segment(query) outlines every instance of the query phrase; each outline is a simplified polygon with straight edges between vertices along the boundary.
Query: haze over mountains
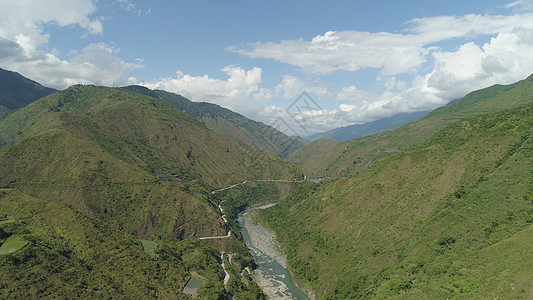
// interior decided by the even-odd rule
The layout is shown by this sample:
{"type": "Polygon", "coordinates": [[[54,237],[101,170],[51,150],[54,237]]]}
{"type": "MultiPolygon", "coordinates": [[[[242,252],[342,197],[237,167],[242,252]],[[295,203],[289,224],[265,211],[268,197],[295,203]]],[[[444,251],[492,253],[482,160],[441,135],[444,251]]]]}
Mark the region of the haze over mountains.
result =
{"type": "Polygon", "coordinates": [[[348,141],[344,143],[325,142],[318,140],[294,152],[286,160],[299,166],[309,176],[326,176],[333,177],[355,175],[364,170],[377,161],[391,155],[405,150],[422,142],[449,124],[462,118],[473,115],[504,110],[530,102],[533,92],[531,84],[533,76],[529,76],[528,78],[510,85],[497,85],[469,93],[459,101],[436,109],[419,121],[405,125],[395,130],[348,141]]]}
{"type": "Polygon", "coordinates": [[[379,133],[385,131],[395,129],[407,123],[415,121],[426,115],[430,111],[417,111],[419,112],[407,113],[400,113],[393,116],[362,124],[355,124],[350,126],[342,127],[321,133],[314,134],[305,138],[311,141],[314,141],[320,139],[332,139],[340,142],[344,142],[349,140],[379,133]]]}
{"type": "MultiPolygon", "coordinates": [[[[9,114],[0,119],[0,247],[16,239],[22,245],[9,255],[0,254],[0,298],[191,298],[181,292],[188,279],[195,277],[204,281],[198,296],[203,299],[226,299],[228,292],[238,299],[260,299],[265,297],[246,269],[255,265],[243,243],[235,220],[238,213],[252,204],[279,203],[256,214],[256,220],[274,230],[287,255],[289,270],[323,299],[529,298],[533,295],[532,258],[533,202],[533,75],[512,85],[496,85],[472,92],[453,104],[436,109],[419,120],[390,131],[342,142],[321,138],[305,146],[269,127],[213,104],[192,102],[176,94],[134,86],[122,88],[76,85],[34,101],[10,95],[9,114]],[[145,253],[141,238],[158,244],[153,254],[145,253]],[[221,261],[232,275],[225,285],[221,261]],[[329,178],[322,183],[301,180],[304,174],[308,179],[329,178]],[[219,259],[222,251],[233,253],[232,259],[219,259]],[[211,193],[215,190],[232,186],[226,193],[211,193]],[[200,237],[224,237],[204,241],[200,237]]],[[[23,90],[29,95],[53,92],[12,73],[6,74],[25,83],[23,90]]]]}

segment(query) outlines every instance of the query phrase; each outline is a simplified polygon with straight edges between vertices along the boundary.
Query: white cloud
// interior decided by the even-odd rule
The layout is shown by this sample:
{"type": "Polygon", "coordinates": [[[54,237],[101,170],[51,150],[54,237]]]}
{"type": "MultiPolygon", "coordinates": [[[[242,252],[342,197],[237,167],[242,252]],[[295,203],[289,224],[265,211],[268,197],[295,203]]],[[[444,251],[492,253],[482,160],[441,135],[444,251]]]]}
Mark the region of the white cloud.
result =
{"type": "Polygon", "coordinates": [[[388,75],[414,71],[417,67],[425,61],[423,43],[414,35],[395,34],[383,32],[375,33],[356,31],[330,31],[322,35],[317,36],[310,41],[298,40],[285,40],[278,43],[271,42],[263,43],[253,43],[240,47],[234,46],[227,49],[231,51],[254,58],[270,58],[280,62],[297,66],[306,71],[318,74],[330,73],[337,70],[356,71],[365,68],[381,68],[383,74],[388,75]]]}
{"type": "MultiPolygon", "coordinates": [[[[116,86],[125,84],[125,75],[135,69],[140,67],[140,64],[126,62],[120,59],[115,54],[119,51],[111,47],[104,43],[90,44],[68,60],[62,60],[52,54],[36,50],[30,54],[24,51],[22,53],[15,51],[11,51],[9,55],[3,56],[2,51],[7,49],[0,49],[0,65],[4,68],[16,71],[46,86],[62,89],[74,84],[80,83],[85,84],[95,84],[111,86],[116,86]]],[[[12,43],[11,46],[19,50],[24,50],[24,42],[19,38],[17,43],[12,43]]],[[[0,48],[2,44],[0,41],[0,48]]]]}
{"type": "Polygon", "coordinates": [[[437,96],[445,100],[450,100],[462,96],[470,91],[489,86],[496,83],[507,84],[520,80],[530,75],[533,69],[533,57],[529,54],[533,53],[533,29],[525,29],[521,28],[509,33],[501,33],[482,46],[470,42],[462,45],[456,52],[438,52],[434,53],[435,68],[427,77],[425,86],[434,88],[437,96]]]}
{"type": "Polygon", "coordinates": [[[289,75],[284,75],[281,83],[276,86],[275,90],[276,94],[282,94],[285,99],[294,99],[302,93],[304,92],[308,92],[312,93],[317,96],[322,97],[329,96],[330,93],[326,87],[318,85],[312,85],[298,77],[289,75]]]}
{"type": "Polygon", "coordinates": [[[16,1],[0,0],[0,63],[0,67],[16,71],[39,82],[44,85],[56,88],[64,88],[76,83],[91,83],[105,85],[121,85],[125,83],[124,77],[128,73],[142,65],[138,63],[128,63],[116,57],[119,50],[104,43],[98,43],[90,44],[80,51],[73,51],[70,59],[60,59],[57,55],[58,49],[46,50],[50,35],[44,31],[45,25],[55,25],[60,27],[71,26],[79,26],[91,34],[101,34],[103,29],[99,19],[91,16],[97,9],[92,0],[85,0],[16,1]]]}
{"type": "Polygon", "coordinates": [[[258,108],[241,107],[236,108],[240,113],[252,119],[260,121],[273,127],[281,131],[290,136],[296,135],[305,136],[324,131],[325,128],[330,129],[349,125],[344,118],[335,117],[340,113],[336,110],[329,110],[320,109],[297,112],[293,111],[289,113],[286,109],[276,106],[269,106],[258,108]]]}
{"type": "Polygon", "coordinates": [[[337,70],[356,71],[366,68],[380,69],[382,75],[394,75],[404,73],[416,72],[435,48],[430,44],[454,38],[472,38],[481,35],[492,35],[513,31],[518,27],[533,28],[533,14],[521,14],[509,16],[498,16],[469,14],[462,16],[444,16],[417,18],[409,21],[406,34],[379,32],[375,33],[356,31],[329,31],[308,41],[300,39],[296,40],[284,40],[280,42],[251,43],[246,45],[229,47],[228,50],[254,58],[270,58],[280,62],[297,66],[304,71],[319,74],[330,73],[337,70]]]}
{"type": "Polygon", "coordinates": [[[46,24],[55,24],[61,27],[75,25],[85,29],[92,34],[102,34],[102,23],[97,19],[88,17],[96,11],[96,7],[91,0],[60,0],[40,1],[18,0],[20,1],[0,0],[0,33],[0,37],[10,40],[14,40],[18,36],[25,38],[26,41],[24,49],[29,51],[34,50],[48,41],[49,35],[43,32],[43,26],[46,24]]]}
{"type": "Polygon", "coordinates": [[[519,1],[515,1],[506,5],[506,8],[512,8],[516,9],[520,11],[528,11],[533,10],[533,1],[529,0],[517,0],[519,1]]]}
{"type": "Polygon", "coordinates": [[[118,2],[122,9],[123,9],[129,12],[138,15],[136,16],[140,16],[143,14],[151,14],[151,10],[150,8],[146,10],[141,9],[134,3],[128,0],[115,0],[118,2]]]}
{"type": "Polygon", "coordinates": [[[346,112],[352,111],[352,110],[356,109],[356,106],[354,105],[344,104],[340,104],[340,107],[341,111],[346,112]]]}
{"type": "Polygon", "coordinates": [[[337,94],[336,98],[337,100],[364,101],[368,101],[376,97],[374,94],[363,90],[358,89],[355,85],[352,85],[347,87],[343,87],[337,94]]]}
{"type": "Polygon", "coordinates": [[[232,107],[237,104],[252,100],[259,101],[264,101],[269,100],[272,96],[271,90],[260,88],[262,69],[256,67],[250,70],[246,70],[236,66],[227,66],[222,69],[229,77],[226,79],[221,79],[211,78],[207,75],[199,76],[193,76],[184,74],[178,71],[176,78],[165,78],[153,81],[138,83],[153,89],[160,89],[180,94],[196,101],[206,101],[213,102],[226,107],[232,107]]]}
{"type": "MultiPolygon", "coordinates": [[[[342,87],[336,91],[330,89],[327,93],[335,95],[335,100],[344,102],[336,109],[323,111],[312,119],[313,125],[307,128],[325,131],[345,124],[362,123],[393,115],[400,112],[410,112],[435,108],[475,90],[495,84],[509,84],[525,78],[533,72],[533,14],[523,12],[533,8],[533,2],[520,0],[507,5],[522,12],[514,15],[486,15],[442,16],[413,19],[406,23],[407,27],[403,33],[372,33],[356,31],[327,32],[310,40],[286,40],[279,42],[260,42],[227,48],[232,51],[254,58],[268,58],[298,67],[305,72],[324,74],[340,70],[354,72],[368,67],[381,71],[376,80],[383,82],[384,92],[380,95],[360,89],[354,85],[342,87]],[[411,83],[398,79],[400,74],[413,78],[411,83]],[[457,48],[449,48],[454,43],[457,48]]],[[[295,76],[286,76],[281,84],[276,88],[276,92],[282,92],[285,97],[297,95],[302,89],[309,90],[313,88],[295,76]]],[[[261,113],[263,118],[279,116],[279,111],[270,109],[261,113]]]]}

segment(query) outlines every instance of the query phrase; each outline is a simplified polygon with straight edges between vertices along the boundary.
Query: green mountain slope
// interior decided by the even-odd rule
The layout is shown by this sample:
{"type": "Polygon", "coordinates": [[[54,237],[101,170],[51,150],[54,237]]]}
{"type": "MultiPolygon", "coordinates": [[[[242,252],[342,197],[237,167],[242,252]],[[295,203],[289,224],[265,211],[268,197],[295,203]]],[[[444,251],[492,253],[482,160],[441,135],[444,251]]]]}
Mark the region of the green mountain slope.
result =
{"type": "Polygon", "coordinates": [[[323,151],[316,149],[314,144],[310,144],[305,147],[294,152],[288,157],[288,161],[299,164],[306,175],[313,177],[322,177],[329,176],[334,177],[355,175],[364,170],[369,166],[383,158],[407,149],[422,142],[449,124],[464,117],[484,113],[501,111],[533,101],[533,75],[526,79],[511,85],[497,85],[473,92],[453,104],[438,108],[433,111],[421,120],[403,126],[398,129],[371,136],[356,139],[340,144],[333,148],[323,151]],[[313,153],[313,155],[301,156],[301,152],[313,153]],[[330,151],[339,155],[329,155],[330,151]]]}
{"type": "Polygon", "coordinates": [[[224,275],[218,269],[217,252],[207,245],[192,241],[184,242],[169,241],[160,244],[153,259],[144,252],[139,239],[119,231],[111,229],[100,222],[89,218],[63,204],[30,196],[16,190],[0,191],[0,220],[8,215],[10,220],[0,222],[0,233],[22,237],[28,243],[25,247],[10,255],[0,255],[0,298],[5,299],[82,298],[93,299],[111,298],[120,299],[176,298],[187,299],[181,291],[190,277],[190,272],[200,272],[211,280],[219,280],[224,275]],[[195,248],[199,257],[186,260],[182,258],[189,248],[195,248]]]}
{"type": "Polygon", "coordinates": [[[239,114],[215,104],[202,102],[193,102],[179,95],[160,90],[151,90],[147,88],[139,86],[129,86],[123,88],[128,90],[133,91],[161,99],[177,107],[187,113],[197,118],[213,131],[231,138],[247,146],[252,148],[271,152],[281,157],[285,157],[290,153],[304,146],[303,140],[289,137],[283,133],[272,127],[262,123],[251,120],[239,114]]]}
{"type": "Polygon", "coordinates": [[[275,231],[287,252],[290,268],[325,298],[430,299],[487,299],[530,298],[533,294],[533,279],[527,271],[533,268],[531,256],[533,249],[530,236],[533,224],[533,103],[510,110],[466,118],[451,124],[424,142],[406,151],[378,162],[358,176],[340,179],[321,186],[309,184],[283,203],[261,213],[262,220],[275,231]]]}
{"type": "Polygon", "coordinates": [[[8,111],[13,110],[28,104],[50,94],[54,93],[56,90],[45,87],[36,82],[24,77],[18,73],[5,70],[0,68],[0,118],[8,112],[8,111]]]}
{"type": "Polygon", "coordinates": [[[110,222],[117,228],[149,237],[169,236],[178,237],[216,235],[225,233],[225,227],[219,215],[207,202],[207,195],[210,190],[246,180],[276,178],[294,178],[294,171],[273,155],[265,152],[252,151],[223,136],[213,133],[197,120],[161,100],[118,89],[88,86],[76,86],[49,96],[16,111],[0,122],[0,139],[6,144],[0,153],[0,186],[10,186],[45,199],[54,199],[71,205],[86,215],[110,222]]]}
{"type": "MultiPolygon", "coordinates": [[[[207,281],[200,291],[204,300],[226,296],[222,281],[223,275],[218,260],[220,250],[235,252],[235,278],[245,266],[251,266],[251,258],[235,233],[226,239],[202,241],[191,237],[225,236],[233,225],[224,221],[217,206],[221,200],[211,190],[248,180],[283,179],[292,181],[302,176],[272,153],[248,148],[226,137],[213,132],[198,120],[162,100],[117,88],[78,85],[43,98],[11,113],[0,122],[0,247],[7,235],[30,242],[26,246],[12,254],[0,258],[1,297],[38,298],[46,297],[87,298],[164,298],[187,297],[180,293],[188,278],[195,276],[207,281]],[[159,245],[152,260],[144,253],[139,238],[154,241],[159,245]]],[[[231,287],[232,293],[257,294],[257,287],[247,283],[231,287]]]]}

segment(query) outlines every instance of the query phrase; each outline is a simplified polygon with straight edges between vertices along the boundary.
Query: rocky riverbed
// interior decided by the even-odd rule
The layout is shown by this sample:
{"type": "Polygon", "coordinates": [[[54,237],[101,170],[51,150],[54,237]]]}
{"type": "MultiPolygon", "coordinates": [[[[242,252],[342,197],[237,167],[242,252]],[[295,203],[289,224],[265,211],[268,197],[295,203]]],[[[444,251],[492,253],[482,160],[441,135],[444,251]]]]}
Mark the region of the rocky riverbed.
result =
{"type": "Polygon", "coordinates": [[[257,223],[253,218],[253,211],[270,207],[276,204],[262,205],[264,206],[254,207],[249,209],[238,218],[241,225],[241,231],[247,245],[252,251],[259,268],[254,271],[254,279],[270,299],[316,299],[312,292],[305,290],[305,294],[296,286],[286,268],[287,263],[286,256],[281,249],[280,244],[276,241],[274,233],[267,228],[257,223]]]}
{"type": "Polygon", "coordinates": [[[251,212],[244,213],[243,216],[245,224],[250,236],[250,240],[253,246],[271,258],[279,264],[284,268],[287,268],[287,262],[286,255],[283,253],[279,244],[276,240],[275,236],[273,232],[267,228],[259,224],[254,220],[252,215],[253,211],[249,211],[251,212]]]}

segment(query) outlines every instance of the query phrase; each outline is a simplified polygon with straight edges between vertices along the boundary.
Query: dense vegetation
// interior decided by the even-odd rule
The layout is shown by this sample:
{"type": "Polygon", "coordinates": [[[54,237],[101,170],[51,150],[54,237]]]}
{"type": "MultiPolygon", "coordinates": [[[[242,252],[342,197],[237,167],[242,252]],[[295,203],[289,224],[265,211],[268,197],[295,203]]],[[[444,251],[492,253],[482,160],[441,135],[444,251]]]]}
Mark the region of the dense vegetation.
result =
{"type": "Polygon", "coordinates": [[[307,184],[281,204],[261,212],[262,221],[276,231],[287,252],[290,268],[324,298],[433,299],[460,298],[530,298],[533,294],[532,261],[533,199],[533,104],[530,103],[511,110],[465,118],[451,124],[414,148],[389,157],[377,163],[358,176],[340,179],[321,185],[307,184]]]}
{"type": "MultiPolygon", "coordinates": [[[[156,250],[153,259],[144,252],[139,239],[124,232],[112,229],[100,221],[91,219],[61,203],[33,197],[13,189],[0,192],[0,218],[10,217],[11,221],[0,224],[0,232],[9,235],[17,234],[30,243],[17,252],[0,257],[0,299],[13,298],[21,299],[36,298],[108,298],[129,299],[152,298],[177,298],[191,273],[196,273],[217,283],[223,275],[218,265],[217,252],[209,245],[196,240],[176,241],[167,241],[156,250]],[[193,255],[187,255],[193,251],[193,255]]],[[[179,298],[188,298],[185,294],[179,298]]]]}
{"type": "Polygon", "coordinates": [[[192,102],[178,95],[136,87],[123,89],[78,85],[51,95],[12,112],[0,119],[0,247],[7,244],[14,253],[0,253],[0,298],[191,298],[180,291],[192,276],[205,282],[198,290],[201,299],[226,299],[229,292],[237,299],[261,299],[265,297],[246,269],[255,263],[241,240],[235,216],[249,205],[282,200],[276,207],[257,212],[258,219],[276,232],[287,253],[289,268],[324,299],[383,298],[532,298],[533,238],[533,76],[514,85],[492,87],[471,93],[459,101],[431,112],[423,119],[395,130],[343,143],[320,139],[290,155],[289,161],[299,164],[310,177],[341,177],[321,184],[293,182],[303,175],[264,148],[282,157],[298,146],[291,137],[275,137],[278,131],[215,105],[192,102]],[[231,280],[224,286],[220,251],[228,253],[222,258],[231,280]],[[247,184],[214,193],[210,191],[247,180],[247,184]],[[233,233],[228,238],[200,240],[196,237],[225,236],[229,229],[233,233]],[[266,179],[286,179],[292,183],[253,181],[266,179]],[[223,208],[227,223],[221,217],[218,205],[223,208]]]}
{"type": "Polygon", "coordinates": [[[377,161],[421,143],[448,125],[465,117],[484,113],[495,112],[533,102],[533,75],[526,79],[511,85],[497,85],[473,92],[453,104],[438,108],[419,121],[405,125],[398,129],[341,143],[333,147],[323,148],[321,143],[312,143],[292,153],[287,160],[300,166],[306,175],[312,177],[333,177],[352,176],[358,174],[377,161]]]}
{"type": "Polygon", "coordinates": [[[285,157],[290,153],[300,148],[304,145],[303,141],[300,139],[289,137],[276,129],[263,123],[254,121],[232,111],[212,103],[200,102],[193,102],[179,95],[161,90],[151,90],[147,88],[139,86],[129,86],[123,88],[128,90],[133,91],[161,99],[173,105],[203,122],[209,129],[233,139],[244,145],[252,148],[271,152],[281,157],[285,157]]]}
{"type": "MultiPolygon", "coordinates": [[[[0,258],[0,280],[5,297],[32,297],[145,298],[149,297],[170,298],[179,294],[189,277],[196,276],[206,281],[199,292],[205,299],[225,298],[227,292],[222,282],[219,251],[235,252],[235,270],[251,265],[251,258],[245,247],[234,235],[227,239],[199,241],[187,238],[225,235],[228,229],[217,207],[219,199],[211,195],[211,190],[246,180],[261,179],[296,179],[302,176],[271,153],[251,149],[213,132],[195,118],[161,100],[121,89],[79,85],[53,94],[13,112],[0,121],[0,186],[3,192],[0,202],[0,220],[14,220],[0,224],[2,234],[21,237],[30,243],[12,254],[0,258]],[[144,252],[140,238],[158,243],[153,259],[144,252]]],[[[244,284],[227,288],[236,294],[257,293],[257,286],[246,283],[246,276],[242,275],[244,284]]]]}

